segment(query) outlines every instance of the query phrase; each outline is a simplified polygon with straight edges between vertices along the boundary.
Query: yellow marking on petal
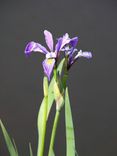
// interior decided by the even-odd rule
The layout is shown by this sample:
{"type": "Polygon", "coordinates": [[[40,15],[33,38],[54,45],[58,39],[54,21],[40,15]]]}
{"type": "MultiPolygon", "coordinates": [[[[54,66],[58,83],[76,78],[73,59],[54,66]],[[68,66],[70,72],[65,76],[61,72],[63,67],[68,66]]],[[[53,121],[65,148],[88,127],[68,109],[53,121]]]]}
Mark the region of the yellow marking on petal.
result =
{"type": "Polygon", "coordinates": [[[53,63],[53,59],[48,59],[47,62],[47,64],[51,65],[53,63]]]}

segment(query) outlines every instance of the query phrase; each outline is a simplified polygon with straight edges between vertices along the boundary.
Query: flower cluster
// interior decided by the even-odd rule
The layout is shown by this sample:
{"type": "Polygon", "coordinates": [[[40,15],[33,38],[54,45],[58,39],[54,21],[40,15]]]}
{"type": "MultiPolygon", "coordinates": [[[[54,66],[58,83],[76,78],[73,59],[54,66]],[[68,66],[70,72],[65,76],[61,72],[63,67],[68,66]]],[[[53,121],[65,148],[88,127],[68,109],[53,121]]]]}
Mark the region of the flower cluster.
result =
{"type": "Polygon", "coordinates": [[[92,58],[92,53],[87,51],[84,51],[84,53],[81,49],[79,52],[76,48],[76,46],[78,42],[78,37],[70,38],[69,37],[68,33],[59,38],[58,38],[57,42],[54,48],[54,43],[52,34],[49,31],[45,30],[44,29],[44,34],[46,43],[48,47],[48,49],[43,46],[39,43],[32,41],[28,43],[25,49],[25,54],[27,55],[33,52],[39,52],[44,54],[45,56],[45,58],[43,62],[42,63],[45,75],[47,76],[49,80],[51,80],[50,79],[52,72],[56,65],[58,59],[60,55],[60,53],[64,53],[65,58],[67,58],[67,70],[69,70],[71,66],[75,63],[78,58],[82,57],[89,58],[87,59],[92,58]]]}

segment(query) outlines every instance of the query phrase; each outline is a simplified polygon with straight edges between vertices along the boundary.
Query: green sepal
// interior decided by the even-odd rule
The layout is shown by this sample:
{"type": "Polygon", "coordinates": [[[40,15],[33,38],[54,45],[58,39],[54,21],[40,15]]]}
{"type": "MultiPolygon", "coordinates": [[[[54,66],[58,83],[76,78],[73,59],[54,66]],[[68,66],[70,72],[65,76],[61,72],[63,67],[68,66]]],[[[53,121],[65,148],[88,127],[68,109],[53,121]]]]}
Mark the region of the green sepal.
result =
{"type": "Polygon", "coordinates": [[[75,140],[74,131],[74,127],[73,122],[71,109],[70,104],[69,96],[68,92],[68,88],[66,88],[65,97],[65,120],[66,134],[66,156],[75,156],[76,151],[75,150],[75,140]]]}
{"type": "Polygon", "coordinates": [[[18,154],[17,150],[16,145],[13,144],[15,144],[14,140],[12,143],[12,140],[11,140],[9,135],[1,120],[0,119],[0,124],[4,137],[8,150],[10,154],[10,156],[18,156],[18,154]]]}

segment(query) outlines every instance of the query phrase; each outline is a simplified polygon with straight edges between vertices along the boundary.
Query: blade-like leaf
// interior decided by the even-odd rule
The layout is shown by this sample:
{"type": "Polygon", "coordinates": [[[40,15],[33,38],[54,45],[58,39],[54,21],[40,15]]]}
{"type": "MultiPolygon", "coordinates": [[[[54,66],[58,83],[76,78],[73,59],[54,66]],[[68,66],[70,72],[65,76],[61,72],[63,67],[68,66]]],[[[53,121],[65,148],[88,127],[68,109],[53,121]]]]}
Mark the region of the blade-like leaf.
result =
{"type": "Polygon", "coordinates": [[[33,156],[32,147],[30,142],[29,144],[29,148],[30,156],[33,156]]]}
{"type": "Polygon", "coordinates": [[[12,142],[8,133],[3,124],[1,120],[0,121],[0,125],[4,136],[7,147],[10,154],[10,156],[18,156],[18,154],[12,142]]]}
{"type": "Polygon", "coordinates": [[[75,152],[76,156],[78,156],[78,154],[77,149],[75,152]]]}
{"type": "Polygon", "coordinates": [[[38,152],[37,150],[38,154],[36,155],[41,156],[42,151],[44,147],[44,140],[46,128],[46,117],[47,113],[46,115],[47,112],[44,111],[48,111],[47,110],[46,106],[47,100],[48,99],[44,98],[41,104],[38,116],[38,124],[37,122],[38,130],[39,137],[38,144],[38,152]]]}
{"type": "Polygon", "coordinates": [[[65,118],[66,132],[66,156],[75,156],[75,141],[74,132],[74,128],[73,123],[71,110],[69,98],[68,89],[66,89],[65,98],[65,118]]]}
{"type": "Polygon", "coordinates": [[[12,139],[14,146],[15,150],[17,153],[17,155],[19,155],[18,152],[18,150],[14,139],[12,139]]]}
{"type": "Polygon", "coordinates": [[[55,156],[55,154],[53,150],[51,150],[51,152],[50,156],[55,156]]]}
{"type": "MultiPolygon", "coordinates": [[[[52,79],[49,86],[48,95],[48,107],[47,114],[47,118],[48,120],[49,113],[51,109],[52,105],[54,101],[54,94],[53,90],[54,82],[54,78],[52,78],[52,79]]],[[[63,66],[65,59],[63,59],[58,66],[57,71],[59,74],[60,75],[61,75],[63,66]]]]}
{"type": "Polygon", "coordinates": [[[43,84],[44,98],[42,102],[39,110],[37,123],[38,131],[39,138],[38,141],[38,147],[37,154],[38,156],[42,156],[44,152],[45,137],[46,131],[47,112],[48,104],[48,80],[46,76],[45,76],[43,80],[43,84]]]}

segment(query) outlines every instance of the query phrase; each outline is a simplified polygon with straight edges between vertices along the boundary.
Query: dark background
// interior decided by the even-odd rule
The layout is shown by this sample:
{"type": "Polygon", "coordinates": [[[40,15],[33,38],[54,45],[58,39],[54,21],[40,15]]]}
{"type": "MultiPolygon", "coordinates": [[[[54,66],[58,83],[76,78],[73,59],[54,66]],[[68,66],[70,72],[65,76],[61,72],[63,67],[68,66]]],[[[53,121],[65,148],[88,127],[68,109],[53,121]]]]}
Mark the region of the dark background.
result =
{"type": "MultiPolygon", "coordinates": [[[[80,59],[71,69],[68,82],[75,127],[76,142],[76,146],[79,152],[79,156],[117,156],[117,89],[116,84],[117,76],[117,72],[116,68],[117,64],[117,38],[116,40],[117,32],[117,0],[36,0],[30,0],[14,1],[2,0],[0,3],[0,116],[10,134],[15,140],[19,150],[20,155],[23,156],[29,155],[28,142],[32,143],[33,150],[36,156],[37,140],[37,136],[36,121],[38,109],[43,96],[42,88],[43,72],[41,62],[44,58],[43,55],[37,53],[32,54],[30,58],[26,58],[24,54],[24,50],[26,43],[32,40],[39,42],[45,45],[43,33],[43,30],[46,29],[52,32],[55,39],[67,32],[70,34],[70,37],[79,36],[79,43],[77,47],[79,49],[91,51],[93,52],[93,60],[80,59]]],[[[64,119],[64,109],[61,114],[60,121],[58,126],[55,150],[56,156],[65,156],[64,119]]],[[[7,150],[1,131],[0,132],[0,156],[7,156],[8,154],[7,150]]],[[[48,143],[51,130],[52,118],[54,115],[55,108],[53,108],[53,112],[49,121],[47,141],[48,143]]],[[[48,145],[46,145],[47,150],[48,145]]]]}

